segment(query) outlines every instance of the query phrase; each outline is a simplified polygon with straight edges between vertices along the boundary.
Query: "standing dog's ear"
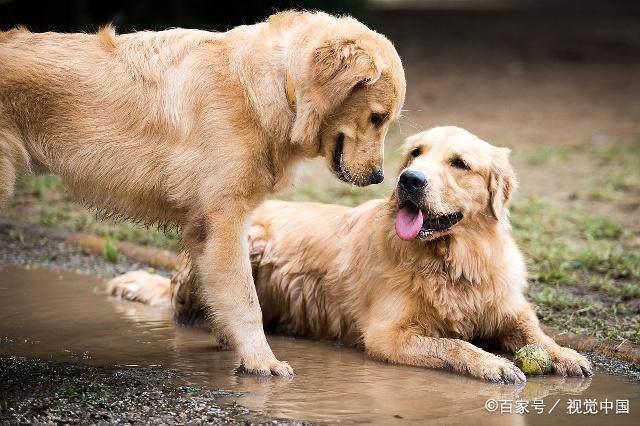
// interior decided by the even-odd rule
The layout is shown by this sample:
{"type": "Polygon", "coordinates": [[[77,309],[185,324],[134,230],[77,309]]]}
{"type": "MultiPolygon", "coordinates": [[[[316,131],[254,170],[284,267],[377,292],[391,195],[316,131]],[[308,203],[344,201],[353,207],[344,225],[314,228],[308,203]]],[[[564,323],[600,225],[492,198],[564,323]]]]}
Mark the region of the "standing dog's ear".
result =
{"type": "Polygon", "coordinates": [[[517,187],[517,182],[515,173],[508,159],[510,152],[509,148],[495,148],[492,165],[489,186],[490,198],[489,202],[490,212],[496,220],[506,222],[508,214],[507,205],[517,187]]]}
{"type": "Polygon", "coordinates": [[[374,84],[380,77],[384,68],[382,60],[373,47],[364,40],[345,38],[337,38],[325,41],[312,52],[306,75],[305,81],[300,81],[298,86],[296,118],[292,132],[292,140],[297,143],[303,143],[316,136],[322,119],[346,99],[346,98],[356,86],[374,84]]]}
{"type": "Polygon", "coordinates": [[[326,112],[341,103],[357,85],[370,85],[374,83],[380,78],[382,71],[381,60],[377,56],[374,48],[356,39],[341,39],[327,40],[313,52],[312,61],[312,79],[310,88],[316,109],[326,112]]]}

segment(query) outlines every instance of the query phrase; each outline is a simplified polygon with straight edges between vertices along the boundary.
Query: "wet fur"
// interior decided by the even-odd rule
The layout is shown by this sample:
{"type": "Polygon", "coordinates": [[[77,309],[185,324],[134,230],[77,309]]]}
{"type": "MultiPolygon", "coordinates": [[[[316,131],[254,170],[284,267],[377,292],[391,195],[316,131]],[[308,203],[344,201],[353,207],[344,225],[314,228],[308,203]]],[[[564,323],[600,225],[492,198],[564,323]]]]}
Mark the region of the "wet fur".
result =
{"type": "MultiPolygon", "coordinates": [[[[509,383],[522,381],[525,377],[511,362],[474,346],[471,341],[491,341],[510,353],[529,343],[541,344],[550,353],[556,374],[576,376],[591,375],[590,362],[573,350],[561,347],[542,332],[532,306],[525,298],[526,272],[522,256],[511,235],[507,206],[516,186],[515,176],[507,158],[508,150],[494,147],[458,128],[444,126],[410,137],[405,147],[404,168],[420,168],[429,174],[433,187],[441,196],[434,195],[431,207],[451,208],[456,204],[466,215],[448,234],[430,241],[401,241],[393,227],[399,204],[395,192],[387,199],[370,201],[354,208],[323,204],[268,201],[255,211],[249,238],[257,292],[263,308],[265,325],[284,333],[317,338],[340,339],[348,343],[362,346],[370,357],[388,362],[451,370],[491,381],[509,383]],[[473,156],[472,176],[450,168],[449,159],[453,152],[473,156]],[[419,146],[424,154],[415,159],[408,154],[419,146]]],[[[163,284],[164,292],[160,297],[168,300],[171,290],[189,298],[192,283],[174,277],[170,289],[168,279],[163,284]]],[[[126,275],[111,282],[114,289],[128,285],[126,275]]],[[[138,282],[143,299],[146,291],[144,279],[138,282]]]]}
{"type": "Polygon", "coordinates": [[[322,13],[283,12],[255,25],[241,26],[225,33],[178,29],[117,35],[109,26],[95,34],[32,33],[22,28],[0,33],[0,207],[11,196],[17,174],[44,171],[59,174],[67,187],[83,203],[114,214],[150,223],[173,223],[184,230],[184,245],[194,266],[207,311],[231,339],[246,369],[261,374],[291,374],[290,367],[274,358],[262,331],[261,314],[253,285],[245,237],[250,212],[269,194],[289,184],[295,163],[304,158],[331,155],[337,129],[352,129],[353,137],[345,147],[343,164],[358,185],[368,184],[371,173],[381,167],[383,142],[389,123],[398,116],[405,94],[404,72],[396,51],[388,40],[349,17],[336,18],[322,13]],[[388,110],[389,118],[380,128],[362,127],[374,107],[388,110]],[[285,78],[290,78],[295,88],[295,105],[293,109],[285,94],[285,78]]]}

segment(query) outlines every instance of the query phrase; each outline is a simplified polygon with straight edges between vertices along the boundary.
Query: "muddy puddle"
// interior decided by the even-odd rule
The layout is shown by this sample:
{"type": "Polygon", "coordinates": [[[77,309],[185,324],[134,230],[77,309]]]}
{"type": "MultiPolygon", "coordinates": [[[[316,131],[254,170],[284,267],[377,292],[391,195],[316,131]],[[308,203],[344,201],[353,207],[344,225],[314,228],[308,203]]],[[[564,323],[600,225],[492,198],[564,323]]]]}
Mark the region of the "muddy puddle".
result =
{"type": "Polygon", "coordinates": [[[80,275],[5,267],[0,270],[0,355],[17,355],[101,366],[159,366],[176,370],[190,384],[243,392],[244,396],[237,398],[238,403],[272,416],[332,423],[418,424],[423,422],[509,424],[588,424],[594,422],[609,424],[637,424],[640,417],[640,386],[623,377],[613,376],[598,370],[593,379],[532,378],[524,388],[490,384],[444,372],[384,364],[369,360],[359,351],[326,342],[318,342],[279,336],[268,336],[274,352],[294,366],[297,374],[293,379],[261,378],[234,374],[235,358],[231,352],[212,351],[206,330],[174,326],[169,311],[111,299],[101,293],[104,283],[96,278],[80,275]],[[594,400],[597,414],[568,414],[569,400],[580,400],[582,413],[593,411],[594,400]],[[530,412],[524,415],[510,414],[523,408],[530,412]],[[629,414],[623,414],[626,401],[629,414]]]}

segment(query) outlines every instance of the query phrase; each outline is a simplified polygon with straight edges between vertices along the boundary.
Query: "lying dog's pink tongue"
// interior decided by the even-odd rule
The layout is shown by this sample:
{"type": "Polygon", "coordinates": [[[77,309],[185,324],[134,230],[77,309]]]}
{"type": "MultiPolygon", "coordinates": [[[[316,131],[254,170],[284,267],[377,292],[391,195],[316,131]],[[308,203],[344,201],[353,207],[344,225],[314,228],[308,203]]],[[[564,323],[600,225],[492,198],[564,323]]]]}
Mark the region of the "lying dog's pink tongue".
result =
{"type": "Polygon", "coordinates": [[[398,212],[395,223],[395,229],[398,237],[406,241],[414,240],[420,232],[423,222],[423,215],[421,210],[403,207],[398,212]]]}

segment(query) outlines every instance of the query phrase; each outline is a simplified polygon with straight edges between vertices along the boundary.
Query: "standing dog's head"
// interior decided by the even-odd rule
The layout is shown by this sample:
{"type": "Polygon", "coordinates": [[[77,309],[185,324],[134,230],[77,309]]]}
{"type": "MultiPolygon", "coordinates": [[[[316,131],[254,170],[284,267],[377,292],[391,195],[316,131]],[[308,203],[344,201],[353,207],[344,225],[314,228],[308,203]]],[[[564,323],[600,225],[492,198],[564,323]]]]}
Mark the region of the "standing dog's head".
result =
{"type": "Polygon", "coordinates": [[[483,229],[487,223],[507,222],[507,204],[516,186],[515,174],[508,160],[509,149],[492,146],[465,130],[455,127],[438,127],[410,137],[404,145],[404,161],[392,199],[396,207],[395,228],[397,236],[403,240],[432,240],[464,230],[483,229]]]}
{"type": "Polygon", "coordinates": [[[380,183],[383,179],[383,145],[390,123],[396,119],[404,102],[406,84],[401,61],[393,45],[383,36],[369,29],[354,19],[346,17],[337,18],[321,13],[303,15],[299,18],[307,21],[304,30],[309,34],[301,36],[290,45],[291,55],[287,69],[288,96],[294,105],[296,115],[291,135],[293,144],[304,145],[325,158],[330,169],[339,179],[360,186],[380,183]]]}

